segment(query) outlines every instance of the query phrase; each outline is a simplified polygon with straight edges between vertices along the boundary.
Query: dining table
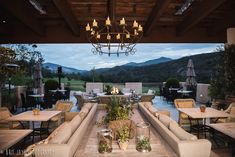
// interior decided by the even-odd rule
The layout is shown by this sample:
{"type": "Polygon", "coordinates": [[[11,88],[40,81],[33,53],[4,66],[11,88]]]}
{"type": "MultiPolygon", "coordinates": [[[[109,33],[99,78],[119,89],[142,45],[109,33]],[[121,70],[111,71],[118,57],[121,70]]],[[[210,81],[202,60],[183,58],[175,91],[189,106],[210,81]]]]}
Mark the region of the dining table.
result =
{"type": "MultiPolygon", "coordinates": [[[[221,118],[226,118],[231,116],[231,115],[223,111],[218,110],[210,107],[206,107],[205,112],[203,112],[199,109],[201,108],[178,108],[179,111],[187,115],[189,119],[190,123],[190,127],[191,129],[195,129],[196,127],[197,133],[198,138],[199,136],[200,130],[201,130],[205,133],[209,128],[207,124],[206,125],[206,120],[209,119],[215,119],[214,122],[221,118]],[[192,120],[196,120],[197,122],[198,123],[194,126],[191,124],[192,120]],[[202,124],[199,123],[200,120],[202,120],[202,124]]],[[[206,137],[206,134],[205,135],[206,137]]]]}
{"type": "Polygon", "coordinates": [[[9,154],[13,151],[9,150],[7,149],[9,149],[13,146],[19,142],[31,133],[32,133],[33,130],[27,129],[14,129],[10,130],[0,130],[0,154],[4,154],[5,151],[7,157],[8,156],[12,154],[9,154]]]}
{"type": "MultiPolygon", "coordinates": [[[[34,112],[32,111],[27,111],[10,117],[7,120],[11,123],[15,122],[13,121],[24,122],[32,122],[33,137],[33,141],[34,141],[35,133],[39,130],[41,134],[41,131],[46,132],[48,132],[49,124],[49,120],[55,116],[60,114],[63,112],[59,111],[39,111],[39,114],[34,114],[34,112]],[[35,128],[35,122],[47,122],[47,128],[41,128],[41,126],[40,124],[40,128],[35,128]]],[[[21,123],[22,125],[24,124],[22,123],[21,123]]],[[[22,127],[25,128],[25,126],[22,127]]]]}

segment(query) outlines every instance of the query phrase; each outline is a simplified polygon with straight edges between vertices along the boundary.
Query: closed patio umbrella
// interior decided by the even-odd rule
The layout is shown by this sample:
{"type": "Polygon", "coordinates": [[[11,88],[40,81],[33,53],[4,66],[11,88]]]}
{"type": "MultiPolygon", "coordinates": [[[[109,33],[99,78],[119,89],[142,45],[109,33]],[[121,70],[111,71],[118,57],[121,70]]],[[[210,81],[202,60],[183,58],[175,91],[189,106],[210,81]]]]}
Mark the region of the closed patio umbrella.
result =
{"type": "Polygon", "coordinates": [[[34,86],[38,91],[39,94],[43,93],[42,92],[42,76],[41,65],[42,64],[38,63],[35,65],[34,76],[34,86]]]}
{"type": "Polygon", "coordinates": [[[197,83],[195,78],[196,76],[194,69],[194,67],[192,59],[189,59],[187,67],[187,71],[186,75],[187,77],[186,82],[186,86],[189,88],[196,86],[197,83]]]}

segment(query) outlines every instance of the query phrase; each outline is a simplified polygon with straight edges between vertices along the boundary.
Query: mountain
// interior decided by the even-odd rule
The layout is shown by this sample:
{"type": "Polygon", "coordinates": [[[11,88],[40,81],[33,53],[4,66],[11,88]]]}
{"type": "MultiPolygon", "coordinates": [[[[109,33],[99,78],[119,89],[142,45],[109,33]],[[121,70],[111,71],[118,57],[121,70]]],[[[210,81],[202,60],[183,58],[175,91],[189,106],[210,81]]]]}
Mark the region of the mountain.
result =
{"type": "Polygon", "coordinates": [[[79,70],[77,69],[64,66],[58,65],[60,64],[48,63],[44,63],[43,66],[43,68],[45,68],[53,72],[57,73],[57,68],[60,66],[62,67],[62,72],[65,73],[69,74],[74,73],[78,73],[82,74],[86,72],[86,70],[79,70]]]}
{"type": "Polygon", "coordinates": [[[198,82],[205,83],[209,83],[211,78],[215,72],[216,70],[217,63],[222,62],[221,53],[222,52],[215,52],[213,53],[201,54],[190,56],[185,57],[178,59],[165,62],[161,63],[144,66],[118,66],[111,68],[106,69],[101,71],[101,74],[98,69],[96,72],[97,77],[101,80],[98,81],[109,82],[114,82],[118,83],[122,82],[126,82],[130,81],[131,82],[135,81],[142,82],[161,82],[165,81],[170,77],[175,77],[179,79],[181,81],[185,81],[186,79],[187,64],[189,59],[193,60],[195,72],[197,76],[196,75],[196,79],[198,82]]]}
{"type": "Polygon", "coordinates": [[[157,59],[150,60],[140,63],[131,62],[123,65],[124,66],[129,66],[138,67],[151,65],[156,64],[167,62],[173,60],[170,58],[165,57],[161,57],[157,59]]]}

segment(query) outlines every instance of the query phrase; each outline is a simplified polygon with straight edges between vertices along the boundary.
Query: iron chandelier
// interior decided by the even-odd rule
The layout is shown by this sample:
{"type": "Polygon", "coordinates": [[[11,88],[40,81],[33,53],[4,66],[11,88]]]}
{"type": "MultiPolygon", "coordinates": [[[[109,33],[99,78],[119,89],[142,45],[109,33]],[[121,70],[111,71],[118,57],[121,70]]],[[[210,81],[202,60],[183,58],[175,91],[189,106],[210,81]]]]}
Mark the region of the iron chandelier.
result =
{"type": "Polygon", "coordinates": [[[129,27],[126,23],[124,18],[121,19],[118,25],[118,27],[114,24],[113,26],[109,17],[108,16],[103,27],[99,28],[98,23],[95,19],[94,19],[91,25],[88,23],[85,28],[87,33],[87,37],[89,41],[92,45],[93,46],[92,51],[95,54],[104,55],[102,54],[107,54],[108,56],[113,55],[125,54],[127,57],[129,54],[133,55],[137,51],[135,47],[138,42],[139,42],[143,35],[143,27],[134,20],[133,25],[129,27]]]}

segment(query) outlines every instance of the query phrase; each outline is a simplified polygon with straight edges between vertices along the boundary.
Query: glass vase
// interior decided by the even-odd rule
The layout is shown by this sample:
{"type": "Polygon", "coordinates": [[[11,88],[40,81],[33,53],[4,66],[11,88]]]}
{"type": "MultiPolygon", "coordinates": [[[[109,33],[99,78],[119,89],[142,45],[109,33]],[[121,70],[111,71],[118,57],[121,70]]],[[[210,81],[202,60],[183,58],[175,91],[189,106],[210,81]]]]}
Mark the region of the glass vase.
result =
{"type": "Polygon", "coordinates": [[[98,152],[102,154],[107,153],[111,153],[112,151],[112,130],[108,129],[104,129],[102,130],[97,133],[98,139],[98,152]]]}
{"type": "Polygon", "coordinates": [[[141,122],[143,123],[137,123],[136,128],[136,150],[140,152],[149,152],[151,151],[150,138],[150,124],[145,122],[141,122]]]}

